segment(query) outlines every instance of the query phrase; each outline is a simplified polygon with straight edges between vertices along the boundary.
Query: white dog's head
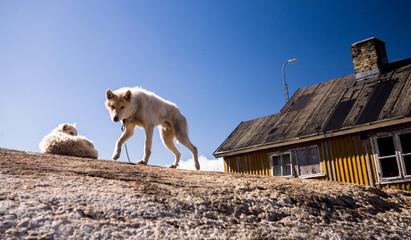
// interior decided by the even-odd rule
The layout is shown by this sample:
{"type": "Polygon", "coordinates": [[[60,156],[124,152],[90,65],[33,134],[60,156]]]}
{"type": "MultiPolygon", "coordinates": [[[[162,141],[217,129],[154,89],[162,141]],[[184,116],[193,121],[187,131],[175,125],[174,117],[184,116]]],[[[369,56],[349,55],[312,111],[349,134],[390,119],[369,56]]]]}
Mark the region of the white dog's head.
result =
{"type": "Polygon", "coordinates": [[[68,135],[77,136],[77,134],[76,123],[72,124],[69,124],[65,123],[67,124],[62,124],[56,129],[60,132],[68,134],[68,135]]]}
{"type": "Polygon", "coordinates": [[[106,107],[110,113],[111,118],[114,122],[118,122],[124,119],[126,119],[130,117],[134,111],[131,101],[132,97],[132,93],[129,89],[124,93],[119,93],[115,94],[110,89],[106,91],[106,101],[105,103],[106,107]]]}

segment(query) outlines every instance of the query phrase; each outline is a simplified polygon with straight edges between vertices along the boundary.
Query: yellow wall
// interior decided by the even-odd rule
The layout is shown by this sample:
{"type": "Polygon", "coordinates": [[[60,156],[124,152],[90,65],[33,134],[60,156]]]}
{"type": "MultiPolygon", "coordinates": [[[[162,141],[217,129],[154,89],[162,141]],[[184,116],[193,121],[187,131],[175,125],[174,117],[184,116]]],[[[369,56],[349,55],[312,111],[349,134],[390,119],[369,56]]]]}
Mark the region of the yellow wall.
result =
{"type": "MultiPolygon", "coordinates": [[[[322,171],[326,176],[319,179],[334,181],[352,183],[374,186],[377,181],[376,174],[376,170],[373,157],[370,139],[361,139],[360,134],[351,134],[327,139],[320,141],[312,142],[290,146],[252,152],[228,157],[224,157],[225,165],[225,171],[229,172],[260,175],[271,175],[271,171],[269,159],[269,153],[272,152],[303,147],[318,144],[322,171]]],[[[393,187],[405,190],[410,190],[411,183],[386,185],[382,187],[393,187]]]]}
{"type": "Polygon", "coordinates": [[[375,171],[372,154],[368,140],[361,140],[359,135],[349,135],[340,137],[331,138],[321,142],[319,146],[320,156],[322,165],[326,171],[328,180],[335,181],[353,183],[368,185],[372,185],[376,182],[375,171]]]}

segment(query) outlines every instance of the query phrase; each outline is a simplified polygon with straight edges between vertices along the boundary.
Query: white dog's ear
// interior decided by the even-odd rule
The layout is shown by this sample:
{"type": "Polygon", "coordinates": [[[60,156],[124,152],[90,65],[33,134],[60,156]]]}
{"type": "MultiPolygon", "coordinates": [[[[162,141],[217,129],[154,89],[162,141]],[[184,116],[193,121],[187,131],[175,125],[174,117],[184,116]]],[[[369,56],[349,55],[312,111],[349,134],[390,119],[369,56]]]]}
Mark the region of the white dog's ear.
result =
{"type": "Polygon", "coordinates": [[[106,96],[107,100],[109,100],[115,96],[115,95],[109,88],[106,92],[106,96]]]}
{"type": "Polygon", "coordinates": [[[77,127],[76,124],[76,122],[72,124],[75,128],[77,127]]]}
{"type": "Polygon", "coordinates": [[[123,96],[124,99],[128,101],[132,100],[131,99],[131,96],[132,94],[130,90],[128,90],[123,96]]]}
{"type": "Polygon", "coordinates": [[[69,127],[69,125],[68,124],[64,124],[62,128],[63,131],[68,129],[69,127]]]}

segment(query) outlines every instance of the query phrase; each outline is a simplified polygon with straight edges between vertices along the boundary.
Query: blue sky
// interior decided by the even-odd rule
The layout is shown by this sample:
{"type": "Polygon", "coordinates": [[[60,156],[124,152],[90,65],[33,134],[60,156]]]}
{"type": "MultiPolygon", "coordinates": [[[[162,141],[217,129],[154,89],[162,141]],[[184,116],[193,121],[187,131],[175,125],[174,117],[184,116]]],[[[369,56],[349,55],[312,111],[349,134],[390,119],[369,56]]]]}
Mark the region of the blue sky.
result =
{"type": "MultiPolygon", "coordinates": [[[[204,159],[214,160],[212,153],[228,136],[240,122],[279,112],[284,103],[283,96],[281,67],[289,58],[298,58],[297,63],[287,65],[286,74],[291,96],[297,89],[354,73],[350,49],[352,43],[374,36],[386,42],[388,60],[392,62],[411,57],[411,22],[410,17],[411,1],[232,1],[220,0],[200,1],[184,0],[162,1],[79,1],[38,1],[0,0],[0,84],[1,88],[0,147],[39,152],[38,144],[43,137],[60,123],[77,122],[78,132],[93,141],[101,159],[110,159],[117,139],[121,133],[119,123],[112,122],[104,105],[106,90],[129,86],[140,86],[176,103],[188,120],[191,140],[198,148],[204,159]]],[[[149,164],[164,166],[172,164],[173,154],[163,146],[156,130],[149,164]]],[[[136,130],[136,134],[128,143],[128,148],[134,163],[143,156],[144,130],[136,130]]],[[[190,151],[178,144],[184,161],[191,158],[190,151]]],[[[124,149],[120,160],[126,161],[124,149]]]]}

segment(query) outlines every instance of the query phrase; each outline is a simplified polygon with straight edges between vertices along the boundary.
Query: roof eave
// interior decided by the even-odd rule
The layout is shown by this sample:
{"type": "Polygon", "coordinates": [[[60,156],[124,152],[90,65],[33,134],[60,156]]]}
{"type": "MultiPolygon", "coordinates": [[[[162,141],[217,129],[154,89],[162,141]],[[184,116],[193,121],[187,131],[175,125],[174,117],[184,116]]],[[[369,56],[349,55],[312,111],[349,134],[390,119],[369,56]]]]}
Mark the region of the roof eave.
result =
{"type": "Polygon", "coordinates": [[[364,131],[376,129],[411,122],[411,117],[398,117],[390,119],[377,121],[355,126],[353,127],[343,128],[336,130],[323,133],[308,135],[296,138],[262,144],[240,148],[232,150],[217,152],[212,153],[216,158],[223,157],[231,156],[239,154],[268,149],[272,148],[301,143],[323,139],[364,131]]]}

